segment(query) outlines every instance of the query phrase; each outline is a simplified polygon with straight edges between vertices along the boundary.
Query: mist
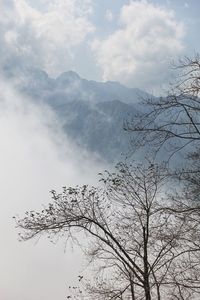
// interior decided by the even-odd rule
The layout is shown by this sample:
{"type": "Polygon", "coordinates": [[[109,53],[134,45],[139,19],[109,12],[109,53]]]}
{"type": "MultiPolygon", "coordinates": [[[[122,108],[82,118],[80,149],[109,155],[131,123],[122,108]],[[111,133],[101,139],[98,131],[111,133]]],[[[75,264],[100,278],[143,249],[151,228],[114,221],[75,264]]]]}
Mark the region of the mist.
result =
{"type": "Polygon", "coordinates": [[[38,104],[16,92],[11,83],[6,83],[1,77],[0,82],[0,135],[1,139],[0,156],[0,177],[1,185],[0,196],[1,200],[0,221],[1,246],[0,267],[0,291],[1,299],[8,300],[29,300],[42,299],[55,300],[64,299],[68,292],[68,286],[76,284],[78,276],[84,267],[83,253],[75,246],[72,252],[71,244],[66,245],[64,240],[54,244],[43,238],[25,243],[19,242],[13,216],[18,215],[22,216],[26,210],[39,209],[52,200],[49,191],[53,189],[61,191],[63,186],[73,186],[86,183],[93,184],[97,183],[97,173],[106,167],[97,157],[93,157],[83,149],[79,147],[63,134],[55,115],[49,108],[38,104]]]}

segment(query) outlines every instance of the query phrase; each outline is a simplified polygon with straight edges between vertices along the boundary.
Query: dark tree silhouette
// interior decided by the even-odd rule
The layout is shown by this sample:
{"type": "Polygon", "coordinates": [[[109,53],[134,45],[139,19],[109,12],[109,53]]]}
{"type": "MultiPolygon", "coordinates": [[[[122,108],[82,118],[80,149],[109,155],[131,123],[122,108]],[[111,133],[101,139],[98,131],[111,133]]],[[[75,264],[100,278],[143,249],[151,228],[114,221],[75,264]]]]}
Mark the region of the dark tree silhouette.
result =
{"type": "Polygon", "coordinates": [[[84,233],[88,240],[87,253],[88,257],[95,267],[98,273],[97,279],[87,284],[86,289],[85,299],[143,299],[148,300],[155,299],[159,300],[164,299],[194,299],[200,295],[200,224],[197,218],[186,209],[187,204],[179,199],[172,199],[166,194],[166,190],[173,184],[170,180],[165,169],[151,164],[147,167],[142,166],[134,167],[121,163],[117,165],[115,173],[104,172],[101,176],[102,187],[91,187],[87,186],[63,189],[62,193],[58,194],[52,190],[53,201],[41,212],[27,212],[24,218],[16,218],[17,226],[21,232],[21,240],[24,241],[46,233],[51,239],[55,236],[67,239],[71,238],[75,243],[76,238],[81,245],[80,232],[84,233]]]}
{"type": "Polygon", "coordinates": [[[200,101],[199,97],[200,89],[200,58],[198,54],[193,58],[187,58],[180,60],[179,64],[176,68],[180,70],[180,75],[167,96],[158,98],[154,97],[144,100],[142,105],[145,107],[145,112],[139,114],[126,122],[125,129],[133,133],[135,133],[133,147],[140,147],[145,145],[154,150],[154,154],[157,154],[161,149],[165,148],[165,160],[167,151],[169,160],[175,153],[187,152],[199,147],[200,141],[200,101]]]}

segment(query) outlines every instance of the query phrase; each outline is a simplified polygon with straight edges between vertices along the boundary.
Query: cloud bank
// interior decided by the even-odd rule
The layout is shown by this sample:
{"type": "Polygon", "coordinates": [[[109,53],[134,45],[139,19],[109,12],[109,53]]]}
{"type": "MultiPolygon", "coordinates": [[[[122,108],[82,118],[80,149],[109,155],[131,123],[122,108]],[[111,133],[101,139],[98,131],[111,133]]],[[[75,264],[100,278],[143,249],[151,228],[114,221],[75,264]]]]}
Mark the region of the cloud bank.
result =
{"type": "Polygon", "coordinates": [[[53,113],[45,107],[39,107],[19,94],[8,84],[0,79],[0,134],[1,138],[0,157],[0,180],[1,184],[0,195],[1,202],[0,219],[1,250],[0,263],[0,291],[1,299],[6,300],[65,299],[68,292],[67,287],[76,283],[77,277],[83,265],[82,254],[77,248],[72,255],[70,245],[64,254],[64,242],[54,245],[42,238],[36,245],[33,241],[26,243],[19,243],[17,239],[17,232],[12,216],[18,214],[23,215],[26,210],[42,208],[42,204],[46,204],[51,200],[49,192],[53,188],[60,192],[63,186],[72,186],[85,183],[95,184],[97,179],[97,173],[104,167],[83,150],[74,145],[72,141],[63,137],[56,123],[56,119],[53,113]]]}
{"type": "Polygon", "coordinates": [[[0,4],[1,17],[0,20],[0,63],[5,67],[22,64],[29,65],[33,65],[45,70],[51,74],[56,74],[69,69],[73,61],[73,49],[83,43],[89,34],[94,32],[95,28],[88,18],[92,12],[92,5],[90,0],[46,0],[42,1],[16,0],[2,0],[0,4]]]}
{"type": "Polygon", "coordinates": [[[184,25],[176,20],[174,12],[153,4],[147,1],[134,1],[122,7],[120,17],[120,28],[106,38],[101,40],[97,39],[93,42],[92,47],[98,64],[102,70],[104,80],[116,80],[128,85],[148,89],[160,87],[163,83],[169,80],[169,63],[171,59],[176,57],[181,54],[184,48],[183,42],[184,32],[184,25]]]}

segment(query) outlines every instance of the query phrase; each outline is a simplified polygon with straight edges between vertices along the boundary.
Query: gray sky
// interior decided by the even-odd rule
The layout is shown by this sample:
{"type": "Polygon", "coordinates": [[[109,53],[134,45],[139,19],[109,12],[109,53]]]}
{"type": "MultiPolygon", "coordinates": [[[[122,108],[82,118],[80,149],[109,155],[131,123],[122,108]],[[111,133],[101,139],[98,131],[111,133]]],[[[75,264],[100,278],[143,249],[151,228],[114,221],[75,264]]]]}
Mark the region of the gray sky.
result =
{"type": "Polygon", "coordinates": [[[10,83],[3,81],[4,69],[22,66],[34,66],[45,70],[54,77],[66,70],[74,70],[87,79],[100,80],[117,80],[128,86],[141,88],[152,91],[159,91],[171,77],[170,62],[186,55],[191,55],[199,51],[199,22],[200,0],[154,0],[150,1],[98,0],[0,0],[0,136],[1,140],[0,153],[0,180],[1,184],[0,195],[1,202],[0,223],[1,244],[0,253],[0,299],[5,300],[62,300],[66,298],[67,286],[73,283],[82,268],[82,260],[80,252],[75,249],[74,255],[69,251],[64,252],[64,243],[53,245],[43,239],[38,243],[18,243],[12,216],[30,209],[39,208],[50,200],[49,190],[54,189],[60,190],[62,186],[96,182],[96,174],[106,168],[97,159],[76,146],[68,138],[64,143],[61,131],[55,125],[55,115],[44,107],[39,107],[15,91],[10,83]]]}

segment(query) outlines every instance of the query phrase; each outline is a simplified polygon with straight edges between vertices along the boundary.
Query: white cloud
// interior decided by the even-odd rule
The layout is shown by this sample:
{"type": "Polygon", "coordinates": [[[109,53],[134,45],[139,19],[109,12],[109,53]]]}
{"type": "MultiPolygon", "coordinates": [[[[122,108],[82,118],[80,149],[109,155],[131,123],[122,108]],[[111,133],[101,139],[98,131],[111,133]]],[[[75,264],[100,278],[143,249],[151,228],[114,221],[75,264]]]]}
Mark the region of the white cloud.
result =
{"type": "Polygon", "coordinates": [[[13,63],[14,58],[19,61],[26,61],[45,69],[51,73],[61,72],[67,69],[73,61],[73,51],[74,47],[79,46],[95,28],[89,20],[89,16],[92,12],[92,2],[88,0],[37,0],[33,7],[33,2],[26,0],[12,0],[8,1],[4,0],[0,3],[0,9],[3,14],[1,14],[0,21],[1,28],[0,33],[2,46],[7,50],[1,54],[1,60],[4,62],[10,59],[13,63]]]}
{"type": "Polygon", "coordinates": [[[102,40],[97,39],[93,42],[92,47],[96,57],[97,62],[102,69],[104,80],[118,80],[130,86],[140,87],[148,89],[156,88],[168,79],[169,74],[167,71],[168,65],[171,59],[182,53],[184,47],[183,45],[184,27],[182,23],[176,21],[174,13],[162,7],[156,6],[146,1],[135,1],[123,6],[120,17],[120,29],[118,29],[106,39],[102,40]]]}

